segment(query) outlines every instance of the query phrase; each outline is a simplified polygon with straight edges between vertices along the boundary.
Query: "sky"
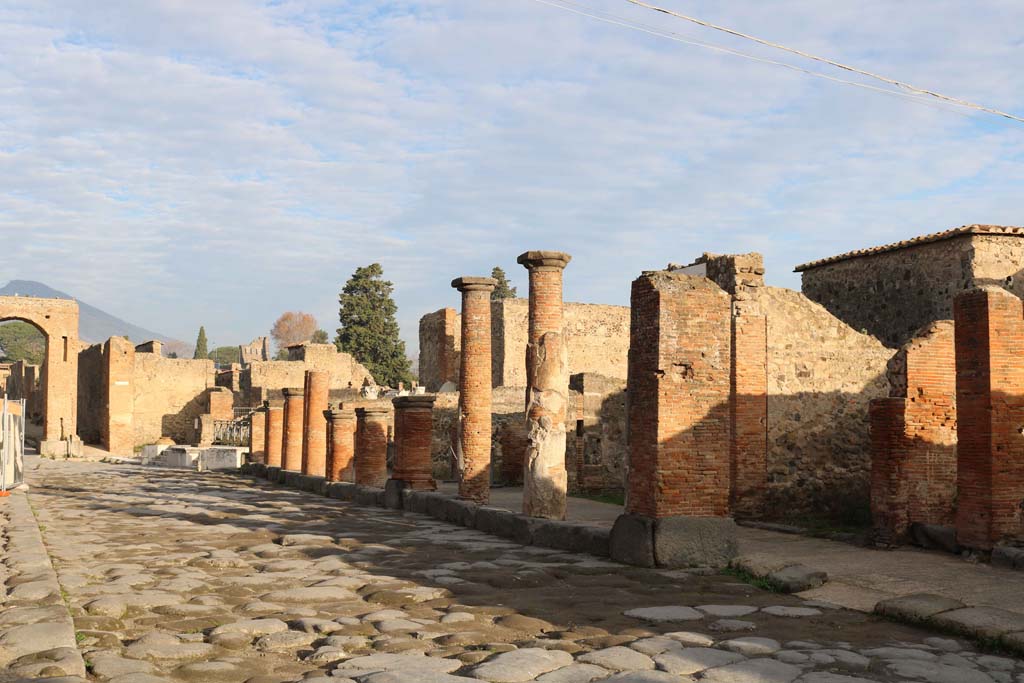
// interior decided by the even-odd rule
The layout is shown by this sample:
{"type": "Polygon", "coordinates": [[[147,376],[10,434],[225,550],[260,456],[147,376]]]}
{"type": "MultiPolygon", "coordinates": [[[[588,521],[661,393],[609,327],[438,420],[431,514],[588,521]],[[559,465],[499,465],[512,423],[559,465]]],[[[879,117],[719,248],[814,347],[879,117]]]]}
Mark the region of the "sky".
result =
{"type": "MultiPolygon", "coordinates": [[[[0,279],[39,280],[139,325],[192,343],[201,324],[215,345],[237,345],[265,333],[284,310],[310,311],[334,337],[339,289],[357,267],[378,261],[394,286],[403,338],[414,354],[419,316],[460,302],[449,281],[503,267],[524,296],[527,272],[514,259],[528,249],[563,250],[574,256],[564,275],[566,300],[628,305],[630,282],[643,272],[711,253],[763,252],[769,284],[799,288],[792,266],[821,257],[972,223],[1024,224],[1024,123],[853,87],[612,25],[531,0],[316,1],[158,0],[125,2],[0,0],[0,279]]],[[[778,0],[659,0],[665,7],[938,91],[1024,116],[1024,6],[1020,0],[778,0]]],[[[574,0],[580,5],[698,40],[848,78],[849,74],[616,0],[574,0]]]]}

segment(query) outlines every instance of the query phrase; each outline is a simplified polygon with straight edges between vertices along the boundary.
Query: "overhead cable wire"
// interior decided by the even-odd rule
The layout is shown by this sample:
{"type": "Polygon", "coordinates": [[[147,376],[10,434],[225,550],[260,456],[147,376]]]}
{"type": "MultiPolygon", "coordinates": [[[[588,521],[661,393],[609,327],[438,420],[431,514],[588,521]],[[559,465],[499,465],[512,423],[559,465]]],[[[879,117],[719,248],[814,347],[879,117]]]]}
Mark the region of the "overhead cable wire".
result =
{"type": "Polygon", "coordinates": [[[606,23],[636,30],[652,35],[682,43],[732,55],[764,64],[781,67],[800,73],[845,85],[853,86],[888,95],[904,98],[916,103],[963,116],[970,116],[965,112],[955,109],[952,104],[935,101],[926,101],[918,94],[907,93],[833,76],[788,63],[761,57],[730,48],[686,37],[674,32],[665,30],[579,5],[571,0],[532,0],[538,3],[561,9],[606,23]]]}
{"type": "Polygon", "coordinates": [[[753,36],[734,29],[719,25],[639,0],[624,0],[628,3],[658,12],[769,47],[780,50],[887,83],[915,93],[985,112],[1023,123],[1024,118],[1002,111],[959,98],[947,95],[855,67],[827,58],[753,36]]]}

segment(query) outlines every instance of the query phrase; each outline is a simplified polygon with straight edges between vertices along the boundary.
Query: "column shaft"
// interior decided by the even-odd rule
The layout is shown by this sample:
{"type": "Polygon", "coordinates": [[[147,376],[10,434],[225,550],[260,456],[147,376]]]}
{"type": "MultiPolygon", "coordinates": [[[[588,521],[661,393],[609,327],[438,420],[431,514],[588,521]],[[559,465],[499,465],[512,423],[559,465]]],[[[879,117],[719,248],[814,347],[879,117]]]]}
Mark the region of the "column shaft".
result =
{"type": "Polygon", "coordinates": [[[355,484],[383,488],[388,478],[387,469],[387,421],[388,411],[386,407],[369,406],[356,409],[357,426],[356,431],[355,484]]]}
{"type": "Polygon", "coordinates": [[[327,422],[323,412],[328,408],[330,373],[323,371],[306,371],[306,388],[304,404],[303,451],[303,473],[318,476],[325,476],[327,443],[327,422]]]}
{"type": "Polygon", "coordinates": [[[268,467],[281,467],[282,461],[283,415],[283,407],[279,405],[268,405],[266,411],[265,444],[265,462],[268,467]]]}
{"type": "Polygon", "coordinates": [[[395,461],[391,479],[402,480],[408,488],[419,490],[436,490],[436,483],[432,476],[431,455],[434,395],[412,395],[394,398],[395,414],[395,461]]]}
{"type": "Polygon", "coordinates": [[[294,388],[287,388],[283,390],[285,397],[282,442],[282,468],[286,470],[301,471],[302,459],[302,441],[304,402],[304,394],[302,389],[294,388]]]}

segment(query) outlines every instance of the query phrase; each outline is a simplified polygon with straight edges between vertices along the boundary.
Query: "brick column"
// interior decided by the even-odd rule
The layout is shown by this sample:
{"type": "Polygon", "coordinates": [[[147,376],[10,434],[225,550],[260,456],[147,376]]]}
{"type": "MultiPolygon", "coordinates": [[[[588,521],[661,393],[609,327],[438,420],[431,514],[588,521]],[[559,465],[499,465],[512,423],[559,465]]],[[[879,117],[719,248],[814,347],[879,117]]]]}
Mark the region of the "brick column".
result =
{"type": "Polygon", "coordinates": [[[326,465],[326,477],[328,481],[335,481],[354,482],[354,464],[356,421],[356,416],[354,410],[339,409],[324,411],[329,426],[328,430],[329,444],[326,465]]]}
{"type": "Polygon", "coordinates": [[[260,407],[252,412],[250,416],[250,433],[249,442],[250,456],[253,462],[261,463],[265,463],[265,444],[266,438],[265,433],[267,412],[265,407],[260,407]]]}
{"type": "Polygon", "coordinates": [[[264,445],[265,462],[268,467],[282,467],[283,419],[283,406],[271,404],[268,400],[266,407],[265,446],[264,445]]]}
{"type": "Polygon", "coordinates": [[[434,395],[410,395],[393,399],[395,410],[395,459],[391,479],[404,482],[404,487],[419,490],[436,490],[436,483],[432,477],[431,456],[434,395]]]}
{"type": "Polygon", "coordinates": [[[354,464],[355,483],[359,485],[383,488],[388,478],[387,467],[387,450],[388,446],[387,429],[387,418],[390,411],[384,406],[366,406],[355,409],[357,422],[356,433],[355,466],[354,464]]]}
{"type": "Polygon", "coordinates": [[[491,470],[491,443],[492,427],[491,418],[492,396],[491,371],[491,316],[490,295],[496,285],[495,279],[484,277],[462,277],[452,281],[451,285],[462,293],[461,337],[461,360],[459,380],[459,453],[460,473],[459,494],[461,498],[484,504],[489,501],[491,470]]]}
{"type": "Polygon", "coordinates": [[[302,439],[304,408],[304,390],[297,388],[286,388],[282,390],[285,398],[284,405],[282,440],[282,469],[294,471],[301,471],[302,461],[302,439]]]}
{"type": "Polygon", "coordinates": [[[708,278],[675,272],[646,273],[632,283],[630,348],[628,374],[629,453],[626,513],[617,519],[609,541],[612,559],[643,566],[725,566],[736,553],[736,524],[729,518],[731,425],[731,371],[732,303],[729,295],[708,278]]]}
{"type": "Polygon", "coordinates": [[[1021,505],[1024,500],[1024,436],[1020,431],[1024,423],[1024,312],[1020,298],[998,287],[988,286],[963,292],[954,299],[957,424],[957,498],[956,525],[958,542],[967,547],[988,550],[1000,542],[1024,536],[1021,505]]]}
{"type": "Polygon", "coordinates": [[[529,270],[529,327],[526,353],[528,442],[524,464],[523,512],[528,516],[560,520],[565,517],[567,483],[566,460],[566,421],[568,406],[569,372],[566,341],[564,335],[562,286],[564,269],[571,259],[567,253],[548,251],[530,251],[521,254],[516,261],[529,270]]]}
{"type": "Polygon", "coordinates": [[[305,384],[302,465],[302,472],[309,475],[325,476],[327,443],[327,423],[324,413],[328,407],[330,372],[309,370],[305,375],[305,384]]]}

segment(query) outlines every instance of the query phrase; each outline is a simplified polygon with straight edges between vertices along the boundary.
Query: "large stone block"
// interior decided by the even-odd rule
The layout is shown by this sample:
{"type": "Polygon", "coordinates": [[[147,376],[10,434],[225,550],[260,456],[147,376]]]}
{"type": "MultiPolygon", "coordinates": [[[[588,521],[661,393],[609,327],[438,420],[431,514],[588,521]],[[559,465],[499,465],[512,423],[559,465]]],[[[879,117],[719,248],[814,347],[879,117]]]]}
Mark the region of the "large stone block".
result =
{"type": "Polygon", "coordinates": [[[488,533],[512,540],[523,545],[532,544],[534,530],[540,520],[519,515],[505,509],[486,506],[477,507],[474,523],[476,529],[488,533]]]}
{"type": "Polygon", "coordinates": [[[447,497],[443,499],[442,508],[443,519],[448,522],[469,528],[474,528],[476,514],[478,506],[470,501],[455,498],[447,497]]]}
{"type": "Polygon", "coordinates": [[[280,471],[280,467],[268,466],[265,471],[265,476],[268,480],[273,482],[277,482],[280,471]]]}
{"type": "Polygon", "coordinates": [[[533,544],[540,546],[580,553],[585,553],[600,556],[608,556],[610,529],[590,526],[585,524],[552,520],[540,521],[535,526],[533,536],[533,544]]]}
{"type": "Polygon", "coordinates": [[[737,554],[737,528],[732,518],[712,517],[673,516],[657,519],[654,524],[653,540],[655,565],[662,567],[726,567],[737,554]]]}
{"type": "Polygon", "coordinates": [[[407,491],[403,498],[403,506],[406,511],[421,514],[426,514],[428,497],[432,493],[425,491],[407,491]]]}
{"type": "Polygon", "coordinates": [[[636,566],[647,567],[654,567],[654,520],[640,515],[628,514],[623,514],[616,519],[609,537],[609,553],[612,560],[636,566]]]}
{"type": "Polygon", "coordinates": [[[426,508],[425,513],[436,519],[445,520],[445,510],[444,505],[446,497],[442,494],[434,492],[428,492],[425,498],[426,504],[426,508]]]}
{"type": "Polygon", "coordinates": [[[354,500],[357,487],[354,483],[348,482],[330,482],[327,486],[327,495],[331,498],[350,502],[354,500]]]}
{"type": "Polygon", "coordinates": [[[384,507],[391,509],[404,509],[404,496],[407,489],[404,481],[396,479],[390,479],[385,483],[384,494],[384,507]]]}
{"type": "Polygon", "coordinates": [[[373,506],[384,507],[384,489],[375,487],[357,485],[354,498],[355,504],[363,506],[373,506]]]}

